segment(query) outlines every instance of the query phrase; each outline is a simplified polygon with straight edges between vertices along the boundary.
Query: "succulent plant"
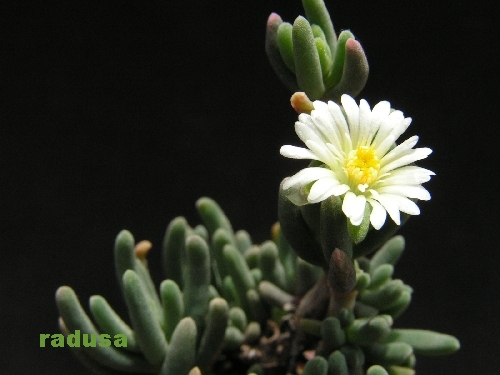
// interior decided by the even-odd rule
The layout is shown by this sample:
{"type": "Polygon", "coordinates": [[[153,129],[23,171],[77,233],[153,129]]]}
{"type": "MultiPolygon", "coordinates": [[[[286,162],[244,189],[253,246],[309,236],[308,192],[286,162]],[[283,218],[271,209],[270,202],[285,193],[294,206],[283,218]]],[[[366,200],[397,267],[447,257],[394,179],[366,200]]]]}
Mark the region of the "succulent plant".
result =
{"type": "Polygon", "coordinates": [[[312,160],[309,167],[284,180],[279,190],[278,221],[272,228],[270,240],[255,245],[245,230],[234,231],[231,223],[217,203],[209,198],[200,198],[196,205],[202,224],[191,227],[183,217],[174,218],[167,228],[162,246],[161,263],[166,278],[157,289],[149,274],[147,256],[152,245],[147,241],[136,242],[130,232],[123,230],[116,238],[114,252],[116,277],[128,309],[128,322],[124,321],[101,295],[91,296],[89,303],[91,319],[70,286],[61,286],[56,293],[61,335],[52,335],[52,345],[64,347],[64,336],[75,355],[94,372],[105,375],[133,374],[186,375],[285,375],[411,375],[415,373],[416,355],[448,355],[459,349],[459,341],[453,336],[426,330],[394,328],[394,322],[409,306],[413,289],[401,280],[393,278],[394,268],[404,249],[404,239],[394,233],[410,216],[420,212],[413,200],[431,198],[422,186],[434,173],[412,164],[430,154],[431,149],[412,149],[419,137],[412,137],[398,146],[395,142],[412,120],[391,109],[388,101],[380,102],[372,111],[364,99],[358,106],[352,97],[362,91],[368,76],[368,65],[363,50],[350,31],[342,31],[337,37],[323,0],[302,0],[307,18],[299,16],[292,25],[283,21],[275,12],[267,20],[266,51],[274,69],[282,81],[293,91],[292,106],[300,114],[296,132],[309,149],[288,145],[281,148],[282,156],[312,160]]]}
{"type": "Polygon", "coordinates": [[[366,83],[369,71],[367,59],[360,44],[349,30],[344,30],[337,36],[327,8],[322,0],[301,0],[307,17],[298,16],[293,24],[283,21],[278,14],[272,13],[267,20],[266,47],[266,53],[273,68],[280,79],[292,92],[304,92],[310,100],[331,100],[338,101],[343,93],[354,97],[362,90],[366,83]]]}
{"type": "Polygon", "coordinates": [[[162,265],[167,277],[157,290],[148,272],[146,254],[150,246],[147,242],[136,243],[131,233],[124,230],[117,235],[114,251],[116,275],[129,312],[129,324],[116,314],[103,296],[91,296],[89,304],[91,319],[81,305],[74,291],[68,286],[60,287],[55,296],[60,315],[59,324],[62,333],[67,336],[77,331],[87,335],[125,335],[127,345],[121,346],[70,347],[76,356],[93,371],[100,374],[243,374],[283,374],[287,373],[351,375],[414,374],[415,355],[449,354],[459,348],[458,340],[450,336],[429,331],[392,328],[393,322],[410,304],[412,289],[400,280],[392,278],[395,264],[403,252],[404,242],[401,236],[392,237],[371,258],[359,257],[355,263],[355,286],[347,299],[352,306],[333,306],[340,301],[329,285],[330,272],[305,261],[297,256],[283,235],[279,223],[273,227],[271,240],[255,246],[246,231],[233,231],[231,224],[217,203],[208,198],[201,198],[196,205],[203,224],[191,228],[183,217],[174,218],[168,226],[162,248],[162,265]]]}

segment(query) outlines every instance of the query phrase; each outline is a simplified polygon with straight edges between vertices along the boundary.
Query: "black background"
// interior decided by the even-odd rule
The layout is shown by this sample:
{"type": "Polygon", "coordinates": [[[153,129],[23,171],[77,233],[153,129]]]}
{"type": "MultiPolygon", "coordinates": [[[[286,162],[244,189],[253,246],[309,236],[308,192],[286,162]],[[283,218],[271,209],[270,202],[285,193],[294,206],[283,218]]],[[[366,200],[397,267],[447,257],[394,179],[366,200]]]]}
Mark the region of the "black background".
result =
{"type": "MultiPolygon", "coordinates": [[[[279,182],[306,164],[281,157],[278,148],[284,144],[301,145],[292,128],[296,115],[289,105],[290,94],[273,74],[263,49],[266,18],[273,10],[290,22],[303,12],[299,1],[62,1],[3,2],[0,9],[1,251],[0,374],[89,374],[67,349],[38,346],[40,333],[57,333],[57,315],[53,294],[59,285],[72,285],[85,305],[90,294],[102,294],[125,316],[115,279],[112,258],[113,237],[125,227],[139,239],[150,239],[154,245],[150,258],[154,280],[159,283],[163,276],[155,263],[166,225],[175,216],[184,215],[192,225],[199,223],[193,203],[205,194],[217,200],[232,220],[235,229],[247,229],[258,243],[268,238],[269,228],[276,219],[276,198],[279,182]]],[[[372,70],[366,87],[360,96],[373,105],[384,99],[414,119],[404,139],[418,133],[421,146],[431,147],[435,152],[420,164],[438,173],[426,186],[434,198],[420,204],[422,215],[412,218],[401,231],[407,241],[407,249],[396,270],[396,275],[415,288],[412,306],[395,324],[400,327],[426,328],[453,334],[461,340],[462,349],[452,356],[437,358],[418,357],[417,374],[497,374],[500,363],[498,353],[498,246],[492,243],[498,221],[498,81],[493,77],[499,63],[493,58],[498,49],[498,2],[473,2],[327,1],[337,30],[350,28],[364,47],[372,70]]]]}

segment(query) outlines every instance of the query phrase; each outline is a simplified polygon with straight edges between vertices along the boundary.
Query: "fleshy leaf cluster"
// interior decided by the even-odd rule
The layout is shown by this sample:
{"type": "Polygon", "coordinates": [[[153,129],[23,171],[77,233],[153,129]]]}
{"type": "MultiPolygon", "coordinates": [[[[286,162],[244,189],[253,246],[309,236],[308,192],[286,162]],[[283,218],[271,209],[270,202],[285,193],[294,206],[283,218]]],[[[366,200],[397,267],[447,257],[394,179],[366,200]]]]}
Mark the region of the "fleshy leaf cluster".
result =
{"type": "Polygon", "coordinates": [[[143,241],[136,243],[131,233],[124,230],[116,238],[114,250],[116,277],[128,309],[129,321],[122,319],[102,296],[90,296],[90,317],[81,305],[76,293],[68,286],[59,287],[56,295],[61,333],[67,336],[78,330],[84,334],[121,334],[127,337],[127,347],[70,347],[76,356],[93,371],[100,374],[139,374],[184,375],[245,373],[266,374],[297,373],[301,367],[305,375],[322,374],[343,375],[414,374],[415,354],[433,355],[450,353],[458,349],[458,341],[453,337],[429,331],[397,329],[392,328],[393,322],[410,304],[412,289],[400,280],[392,279],[395,264],[404,249],[404,240],[398,236],[391,239],[370,259],[359,257],[354,263],[354,290],[348,293],[347,305],[341,301],[345,294],[332,292],[328,278],[321,268],[313,265],[300,258],[284,237],[279,223],[272,228],[272,239],[256,245],[246,230],[234,231],[230,222],[217,203],[208,198],[201,198],[196,205],[203,223],[192,228],[183,217],[177,217],[168,225],[162,246],[162,266],[167,277],[157,289],[149,274],[146,257],[151,244],[143,241]]]}
{"type": "Polygon", "coordinates": [[[331,100],[338,101],[343,93],[354,97],[362,90],[366,83],[369,69],[365,54],[360,44],[349,30],[344,30],[337,36],[328,11],[323,0],[301,0],[307,17],[299,16],[292,24],[283,21],[278,14],[272,13],[267,20],[266,45],[266,52],[273,68],[280,79],[292,92],[304,92],[310,100],[331,100]]]}

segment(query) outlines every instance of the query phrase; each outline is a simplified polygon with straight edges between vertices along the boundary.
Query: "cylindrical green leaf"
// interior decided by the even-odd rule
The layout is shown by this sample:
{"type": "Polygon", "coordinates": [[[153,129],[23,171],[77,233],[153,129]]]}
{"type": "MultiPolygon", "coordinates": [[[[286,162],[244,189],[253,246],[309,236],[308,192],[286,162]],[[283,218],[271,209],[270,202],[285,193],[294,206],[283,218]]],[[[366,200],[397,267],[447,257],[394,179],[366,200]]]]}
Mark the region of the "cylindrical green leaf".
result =
{"type": "Polygon", "coordinates": [[[233,235],[233,230],[230,222],[220,207],[215,201],[207,197],[203,197],[198,199],[196,203],[196,207],[200,216],[206,227],[211,235],[219,228],[225,228],[233,235]]]}
{"type": "Polygon", "coordinates": [[[411,301],[411,292],[405,290],[401,294],[397,301],[390,308],[386,309],[384,309],[384,313],[390,315],[394,318],[396,318],[400,316],[408,307],[411,301]]]}
{"type": "Polygon", "coordinates": [[[164,280],[160,286],[160,290],[163,307],[163,318],[164,322],[163,327],[167,341],[170,341],[174,330],[178,323],[184,316],[184,303],[182,293],[178,285],[172,280],[164,280]]]}
{"type": "Polygon", "coordinates": [[[278,249],[275,243],[271,241],[266,241],[260,246],[259,259],[259,267],[262,273],[264,279],[273,283],[279,287],[284,288],[286,284],[285,273],[284,268],[279,259],[278,254],[278,249]]]}
{"type": "Polygon", "coordinates": [[[235,350],[239,349],[244,340],[244,336],[242,332],[237,328],[233,326],[228,326],[225,331],[225,334],[223,342],[223,349],[228,350],[235,350]]]}
{"type": "Polygon", "coordinates": [[[330,50],[326,42],[320,37],[315,38],[316,47],[318,54],[322,71],[322,74],[324,78],[328,76],[331,72],[333,63],[331,55],[330,50]]]}
{"type": "Polygon", "coordinates": [[[252,241],[250,235],[247,231],[243,230],[239,230],[235,233],[234,237],[236,242],[236,245],[240,252],[244,254],[246,250],[252,246],[252,241]]]}
{"type": "Polygon", "coordinates": [[[202,238],[196,235],[191,235],[186,240],[186,246],[187,258],[186,271],[184,279],[184,286],[183,293],[185,312],[185,316],[190,316],[198,323],[202,321],[208,309],[210,277],[210,259],[208,246],[202,238]]]}
{"type": "Polygon", "coordinates": [[[139,277],[144,287],[144,288],[153,304],[155,309],[155,312],[161,322],[161,304],[159,296],[156,290],[150,274],[145,263],[143,261],[136,258],[135,270],[139,277]]]}
{"type": "Polygon", "coordinates": [[[196,356],[196,364],[200,369],[203,374],[210,372],[210,367],[215,360],[222,347],[223,342],[228,321],[228,314],[229,308],[227,302],[221,298],[215,298],[210,302],[206,320],[205,327],[196,356]]]}
{"type": "Polygon", "coordinates": [[[304,17],[300,16],[294,22],[292,31],[295,72],[299,86],[311,100],[315,100],[321,98],[325,90],[323,82],[323,77],[319,57],[311,27],[308,21],[304,17]]]}
{"type": "MultiPolygon", "coordinates": [[[[97,361],[88,355],[84,349],[80,347],[70,347],[70,349],[80,362],[81,362],[88,368],[92,371],[98,374],[105,375],[123,375],[125,372],[114,370],[108,367],[97,361]]],[[[70,334],[61,317],[59,317],[58,322],[59,328],[62,334],[66,337],[70,334]]]]}
{"type": "Polygon", "coordinates": [[[228,244],[234,244],[233,234],[225,228],[217,228],[212,237],[212,254],[214,258],[216,263],[216,268],[221,281],[228,275],[228,273],[225,267],[225,263],[224,259],[223,250],[224,246],[228,244]]]}
{"type": "Polygon", "coordinates": [[[284,308],[288,304],[292,304],[295,298],[294,296],[287,293],[278,287],[274,284],[267,281],[262,281],[259,285],[259,292],[263,299],[270,304],[277,307],[284,308]]]}
{"type": "Polygon", "coordinates": [[[162,247],[162,266],[167,277],[172,280],[181,287],[183,286],[183,269],[185,262],[185,245],[187,226],[185,218],[181,217],[177,217],[170,222],[166,230],[162,247]]]}
{"type": "Polygon", "coordinates": [[[329,353],[339,348],[344,344],[346,340],[346,336],[341,326],[340,322],[337,318],[333,317],[329,317],[322,321],[321,328],[321,336],[324,342],[326,348],[329,353]]]}
{"type": "Polygon", "coordinates": [[[389,316],[377,316],[368,319],[364,318],[362,319],[357,319],[347,328],[346,332],[349,342],[361,345],[369,345],[379,341],[388,336],[391,330],[392,320],[389,316]]]}
{"type": "Polygon", "coordinates": [[[123,286],[122,280],[123,274],[128,270],[135,270],[136,264],[136,260],[134,248],[135,246],[135,241],[133,236],[130,232],[126,230],[122,230],[117,236],[115,240],[114,251],[115,270],[120,286],[123,286]]]}
{"type": "Polygon", "coordinates": [[[328,375],[350,375],[349,372],[345,356],[341,351],[337,350],[330,354],[328,358],[328,375]]]}
{"type": "Polygon", "coordinates": [[[157,316],[152,307],[138,275],[133,270],[127,270],[123,276],[123,284],[126,304],[127,304],[131,321],[136,333],[136,339],[144,354],[150,363],[156,366],[160,366],[164,359],[167,351],[167,343],[162,329],[157,316]]]}
{"type": "Polygon", "coordinates": [[[386,344],[374,344],[365,348],[365,351],[368,359],[373,363],[377,363],[385,367],[393,365],[400,365],[404,364],[407,360],[413,353],[413,349],[409,344],[402,342],[393,342],[386,344]]]}
{"type": "Polygon", "coordinates": [[[279,50],[277,32],[278,28],[283,22],[280,16],[276,13],[272,13],[267,20],[266,31],[266,36],[265,47],[266,53],[273,69],[280,79],[290,91],[294,92],[301,91],[297,83],[295,75],[288,68],[285,63],[284,63],[279,50]]]}
{"type": "Polygon", "coordinates": [[[280,54],[283,61],[287,67],[291,72],[295,72],[295,67],[293,50],[292,31],[292,25],[286,22],[282,22],[279,26],[277,30],[277,40],[280,54]]]}
{"type": "MultiPolygon", "coordinates": [[[[73,290],[67,286],[61,286],[56,293],[56,302],[61,317],[69,333],[76,334],[75,330],[79,330],[82,335],[85,334],[99,336],[100,332],[95,327],[85,312],[73,290]]],[[[103,346],[97,345],[96,347],[82,348],[86,356],[99,363],[105,366],[116,370],[144,372],[149,371],[153,368],[144,358],[144,357],[121,351],[112,346],[103,346]]]]}
{"type": "Polygon", "coordinates": [[[179,323],[173,333],[168,352],[163,363],[160,373],[160,375],[187,375],[195,365],[197,329],[194,320],[190,317],[184,317],[179,323]]]}
{"type": "Polygon", "coordinates": [[[335,52],[333,56],[333,66],[329,76],[325,78],[325,84],[328,90],[332,89],[336,85],[341,81],[342,75],[344,67],[345,57],[345,45],[348,39],[354,38],[354,36],[349,30],[345,30],[340,33],[337,45],[335,52]]]}
{"type": "Polygon", "coordinates": [[[241,253],[237,250],[235,246],[229,244],[224,247],[223,251],[225,262],[225,266],[233,282],[238,295],[238,298],[244,311],[248,314],[250,313],[250,306],[247,299],[247,291],[251,289],[255,289],[255,283],[251,273],[241,253]]]}
{"type": "Polygon", "coordinates": [[[90,296],[89,302],[89,306],[93,317],[101,332],[109,334],[112,338],[117,334],[124,334],[127,338],[127,346],[122,349],[134,352],[140,352],[140,349],[136,341],[135,333],[120,317],[112,308],[108,303],[105,298],[99,295],[90,296]]]}
{"type": "Polygon", "coordinates": [[[327,375],[328,373],[328,363],[326,359],[320,356],[315,356],[315,357],[307,362],[303,370],[302,374],[305,375],[327,375]]]}
{"type": "Polygon", "coordinates": [[[381,366],[377,365],[372,365],[367,371],[366,375],[389,375],[385,369],[381,366]]]}
{"type": "Polygon", "coordinates": [[[254,321],[255,322],[250,322],[247,326],[244,332],[244,342],[250,344],[252,344],[257,343],[261,336],[261,333],[260,324],[254,321]]]}
{"type": "Polygon", "coordinates": [[[404,290],[404,285],[401,280],[392,280],[392,281],[383,286],[381,289],[374,291],[366,290],[360,294],[359,299],[361,302],[366,303],[380,310],[388,309],[392,307],[397,302],[404,290]]]}
{"type": "Polygon", "coordinates": [[[456,352],[460,347],[460,342],[453,336],[432,331],[415,329],[394,329],[384,342],[393,342],[397,341],[404,342],[412,346],[415,354],[419,355],[419,354],[431,356],[440,355],[446,355],[456,352]]]}
{"type": "Polygon", "coordinates": [[[356,274],[356,284],[355,289],[359,292],[361,292],[367,288],[370,283],[370,273],[360,272],[356,274]]]}
{"type": "Polygon", "coordinates": [[[242,332],[244,332],[246,328],[247,324],[247,318],[245,312],[240,307],[234,306],[236,307],[232,307],[229,311],[229,319],[230,325],[231,325],[237,328],[242,332]]]}
{"type": "Polygon", "coordinates": [[[379,266],[386,264],[395,265],[401,256],[404,250],[405,246],[405,241],[402,235],[397,235],[388,240],[373,256],[370,261],[371,269],[375,269],[379,266]]]}
{"type": "Polygon", "coordinates": [[[224,278],[223,283],[223,292],[222,292],[224,297],[228,302],[230,304],[241,305],[236,288],[232,279],[229,275],[224,278]]]}
{"type": "Polygon", "coordinates": [[[355,374],[359,373],[363,366],[365,362],[365,357],[364,352],[358,345],[351,344],[345,345],[341,347],[340,351],[344,354],[349,370],[350,374],[356,373],[355,374]]]}
{"type": "Polygon", "coordinates": [[[310,23],[318,25],[323,31],[327,40],[329,47],[333,53],[336,47],[337,39],[333,24],[331,18],[323,0],[301,0],[307,17],[310,23]]]}
{"type": "Polygon", "coordinates": [[[370,271],[371,279],[370,285],[368,287],[371,291],[379,288],[387,282],[388,282],[393,274],[394,270],[394,266],[391,264],[385,264],[385,263],[378,266],[370,271]]]}
{"type": "Polygon", "coordinates": [[[257,322],[262,323],[267,319],[268,315],[259,295],[256,290],[250,289],[252,290],[247,291],[247,299],[249,303],[251,312],[250,317],[257,322]]]}

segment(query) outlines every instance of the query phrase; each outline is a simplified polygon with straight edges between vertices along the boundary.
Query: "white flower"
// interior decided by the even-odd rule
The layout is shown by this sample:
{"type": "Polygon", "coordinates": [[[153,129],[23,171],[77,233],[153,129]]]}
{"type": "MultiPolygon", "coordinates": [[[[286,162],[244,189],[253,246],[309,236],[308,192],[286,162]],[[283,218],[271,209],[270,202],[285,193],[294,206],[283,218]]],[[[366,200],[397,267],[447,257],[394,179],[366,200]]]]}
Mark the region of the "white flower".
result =
{"type": "Polygon", "coordinates": [[[331,196],[341,196],[343,200],[342,209],[353,225],[359,226],[363,220],[367,202],[370,210],[370,222],[375,229],[380,229],[385,222],[387,213],[396,224],[400,225],[400,211],[414,216],[420,213],[419,207],[410,199],[430,200],[430,193],[420,185],[430,180],[434,172],[409,164],[427,157],[433,150],[426,148],[413,148],[419,139],[416,135],[396,146],[395,142],[411,123],[411,118],[405,118],[401,111],[391,111],[390,103],[386,101],[379,102],[371,111],[367,102],[362,99],[358,107],[354,99],[344,94],[341,99],[342,107],[333,102],[315,101],[312,114],[301,114],[295,125],[296,132],[308,149],[289,145],[282,146],[280,152],[282,156],[298,159],[310,159],[319,161],[319,166],[305,168],[291,177],[285,179],[283,186],[286,195],[296,205],[320,202],[331,196]]]}

